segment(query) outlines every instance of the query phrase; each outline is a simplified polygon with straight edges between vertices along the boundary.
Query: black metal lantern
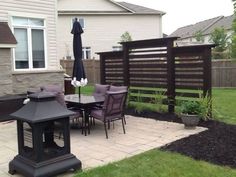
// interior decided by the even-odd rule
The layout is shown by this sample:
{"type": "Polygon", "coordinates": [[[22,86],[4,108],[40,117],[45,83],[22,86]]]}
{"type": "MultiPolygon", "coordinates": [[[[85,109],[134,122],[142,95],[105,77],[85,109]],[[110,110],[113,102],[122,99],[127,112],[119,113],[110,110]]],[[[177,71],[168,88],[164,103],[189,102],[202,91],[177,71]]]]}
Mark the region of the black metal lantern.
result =
{"type": "Polygon", "coordinates": [[[39,92],[29,96],[30,102],[14,113],[10,115],[15,117],[17,121],[18,145],[18,154],[9,164],[9,173],[12,174],[16,173],[20,173],[27,177],[42,177],[53,176],[60,173],[64,172],[70,169],[75,169],[73,170],[81,169],[81,162],[74,155],[70,153],[70,137],[69,120],[69,116],[74,114],[73,112],[68,110],[56,101],[54,93],[44,92],[39,92]]]}

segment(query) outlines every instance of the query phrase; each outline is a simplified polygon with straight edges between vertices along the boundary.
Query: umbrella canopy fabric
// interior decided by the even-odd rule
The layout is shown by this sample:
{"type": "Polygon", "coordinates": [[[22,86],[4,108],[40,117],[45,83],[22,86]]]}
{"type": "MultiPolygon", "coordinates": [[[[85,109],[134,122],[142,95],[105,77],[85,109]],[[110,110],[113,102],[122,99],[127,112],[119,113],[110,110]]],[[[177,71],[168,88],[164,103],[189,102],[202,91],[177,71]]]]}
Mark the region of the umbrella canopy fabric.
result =
{"type": "Polygon", "coordinates": [[[74,87],[78,87],[87,85],[87,80],[84,69],[82,59],[82,46],[81,35],[83,32],[83,30],[80,24],[77,20],[77,18],[75,18],[75,20],[73,24],[73,28],[72,28],[71,32],[73,35],[73,50],[75,61],[74,59],[73,73],[72,78],[73,78],[71,83],[74,87]]]}

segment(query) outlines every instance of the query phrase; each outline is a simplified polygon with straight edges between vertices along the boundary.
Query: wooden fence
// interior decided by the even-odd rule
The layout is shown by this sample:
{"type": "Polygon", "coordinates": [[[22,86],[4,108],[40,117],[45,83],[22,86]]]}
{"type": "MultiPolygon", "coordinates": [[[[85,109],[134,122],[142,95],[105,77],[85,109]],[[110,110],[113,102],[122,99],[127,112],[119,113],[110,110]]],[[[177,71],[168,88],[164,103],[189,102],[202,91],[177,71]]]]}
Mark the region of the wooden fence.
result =
{"type": "MultiPolygon", "coordinates": [[[[85,70],[86,76],[88,79],[89,84],[101,83],[100,82],[100,64],[99,60],[89,59],[91,60],[83,60],[83,62],[85,70]]],[[[71,76],[72,76],[72,73],[74,60],[60,60],[60,63],[62,67],[65,71],[65,73],[71,76]]]]}
{"type": "MultiPolygon", "coordinates": [[[[236,60],[231,60],[224,59],[220,60],[212,60],[212,87],[236,87],[236,60]]],[[[85,60],[83,61],[87,75],[89,79],[89,84],[94,85],[92,84],[99,83],[100,83],[100,62],[99,60],[95,60],[89,59],[90,60],[85,60]]],[[[73,60],[61,60],[61,65],[65,70],[67,74],[71,75],[73,66],[73,60]]],[[[141,69],[140,71],[140,75],[142,73],[141,69]]],[[[108,54],[111,52],[107,52],[108,54]]],[[[122,57],[121,55],[120,58],[122,57]]]]}
{"type": "MultiPolygon", "coordinates": [[[[176,101],[176,96],[181,97],[199,97],[200,94],[193,92],[201,90],[203,95],[211,96],[211,47],[214,45],[204,45],[180,47],[173,47],[173,41],[177,39],[173,37],[172,38],[152,39],[150,40],[134,41],[122,43],[123,47],[123,51],[119,52],[107,52],[99,53],[100,57],[101,79],[101,84],[110,84],[125,85],[135,87],[143,87],[162,88],[166,97],[163,103],[168,105],[168,112],[174,112],[176,101]],[[183,91],[187,89],[187,92],[183,91]]],[[[142,92],[142,90],[132,88],[131,93],[142,92]]],[[[142,93],[148,94],[156,94],[151,90],[146,90],[142,93]]],[[[149,102],[152,101],[146,98],[145,101],[149,102]]]]}
{"type": "Polygon", "coordinates": [[[236,87],[236,60],[229,60],[223,59],[225,60],[213,60],[212,63],[212,86],[215,87],[236,87]]]}

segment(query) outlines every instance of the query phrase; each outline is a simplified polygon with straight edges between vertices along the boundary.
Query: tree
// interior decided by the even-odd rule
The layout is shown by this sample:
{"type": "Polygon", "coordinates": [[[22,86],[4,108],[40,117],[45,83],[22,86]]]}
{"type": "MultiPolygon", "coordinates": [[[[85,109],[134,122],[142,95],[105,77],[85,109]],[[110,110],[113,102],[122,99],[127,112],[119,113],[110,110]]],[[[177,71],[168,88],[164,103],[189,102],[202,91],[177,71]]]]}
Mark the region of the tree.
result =
{"type": "Polygon", "coordinates": [[[234,8],[234,20],[232,24],[232,28],[233,32],[231,39],[231,57],[235,59],[236,59],[236,0],[232,0],[234,8]]]}
{"type": "Polygon", "coordinates": [[[234,9],[234,15],[236,12],[236,0],[232,0],[234,9]]]}
{"type": "Polygon", "coordinates": [[[224,28],[220,27],[222,28],[215,28],[213,32],[211,33],[209,42],[212,42],[217,45],[213,50],[213,58],[218,59],[222,59],[226,57],[226,50],[228,46],[228,37],[224,29],[224,28]]]}
{"type": "Polygon", "coordinates": [[[204,38],[203,34],[201,30],[198,31],[194,34],[196,35],[194,35],[197,42],[204,42],[204,38]]]}
{"type": "Polygon", "coordinates": [[[129,32],[127,31],[121,35],[121,39],[120,42],[123,42],[132,41],[132,38],[129,32]]]}

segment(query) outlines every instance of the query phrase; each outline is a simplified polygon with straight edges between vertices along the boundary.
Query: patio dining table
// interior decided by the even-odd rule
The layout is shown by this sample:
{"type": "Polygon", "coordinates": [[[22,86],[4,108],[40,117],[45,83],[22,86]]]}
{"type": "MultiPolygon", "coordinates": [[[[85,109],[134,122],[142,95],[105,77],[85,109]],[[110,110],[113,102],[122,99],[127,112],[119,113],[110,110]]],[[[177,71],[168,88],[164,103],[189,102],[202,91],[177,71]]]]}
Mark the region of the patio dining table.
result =
{"type": "Polygon", "coordinates": [[[68,94],[70,95],[65,95],[65,100],[69,107],[72,106],[76,108],[80,109],[84,111],[84,118],[83,116],[84,125],[82,127],[85,133],[85,137],[87,134],[87,130],[89,135],[90,134],[89,121],[89,115],[92,108],[97,104],[102,104],[104,102],[105,98],[104,96],[94,96],[80,95],[80,96],[77,94],[68,94]]]}

